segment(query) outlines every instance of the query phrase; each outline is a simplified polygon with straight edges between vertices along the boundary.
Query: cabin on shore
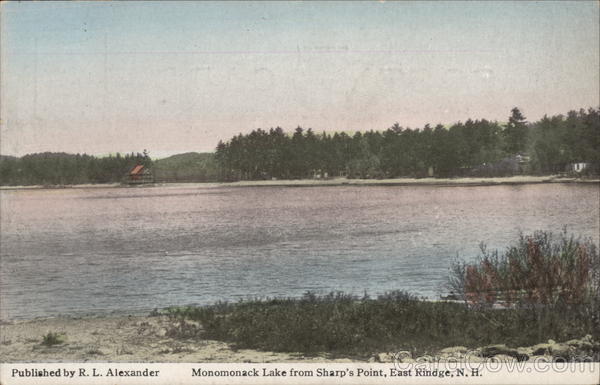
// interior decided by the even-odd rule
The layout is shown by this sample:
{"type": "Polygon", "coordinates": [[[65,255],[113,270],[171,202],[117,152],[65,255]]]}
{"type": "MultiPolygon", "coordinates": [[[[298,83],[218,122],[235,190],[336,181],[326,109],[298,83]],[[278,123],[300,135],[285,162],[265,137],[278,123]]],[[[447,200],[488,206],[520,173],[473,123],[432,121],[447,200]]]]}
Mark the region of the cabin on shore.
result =
{"type": "Polygon", "coordinates": [[[150,169],[143,165],[139,164],[134,167],[131,170],[128,174],[126,178],[126,182],[130,184],[135,184],[154,183],[154,178],[152,173],[150,169]]]}
{"type": "Polygon", "coordinates": [[[476,166],[470,169],[470,175],[479,177],[500,176],[506,176],[519,175],[527,173],[530,171],[530,157],[523,154],[514,154],[492,163],[484,163],[478,166],[476,166]]]}
{"type": "Polygon", "coordinates": [[[590,164],[591,163],[583,162],[580,162],[576,163],[571,163],[567,165],[567,172],[571,173],[580,174],[584,172],[585,170],[589,168],[590,164]]]}

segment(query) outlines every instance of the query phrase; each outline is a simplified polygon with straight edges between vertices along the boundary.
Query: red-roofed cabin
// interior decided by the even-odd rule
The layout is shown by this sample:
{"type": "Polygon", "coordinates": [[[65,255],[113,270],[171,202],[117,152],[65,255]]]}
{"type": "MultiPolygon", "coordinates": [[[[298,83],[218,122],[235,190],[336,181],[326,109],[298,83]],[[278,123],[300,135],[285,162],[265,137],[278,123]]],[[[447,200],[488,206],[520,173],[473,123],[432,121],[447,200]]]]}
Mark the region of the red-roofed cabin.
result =
{"type": "Polygon", "coordinates": [[[145,183],[152,183],[154,180],[151,171],[143,165],[138,164],[129,172],[128,177],[128,183],[132,184],[145,183]]]}

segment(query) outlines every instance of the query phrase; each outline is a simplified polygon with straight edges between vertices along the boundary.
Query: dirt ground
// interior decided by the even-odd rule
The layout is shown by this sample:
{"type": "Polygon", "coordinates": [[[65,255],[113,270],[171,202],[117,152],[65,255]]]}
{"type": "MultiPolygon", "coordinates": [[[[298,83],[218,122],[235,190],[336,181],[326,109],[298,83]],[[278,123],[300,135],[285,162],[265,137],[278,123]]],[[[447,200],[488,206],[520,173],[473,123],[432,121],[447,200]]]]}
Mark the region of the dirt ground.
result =
{"type": "Polygon", "coordinates": [[[87,361],[102,362],[248,362],[257,363],[302,361],[307,362],[350,362],[350,359],[334,359],[324,356],[307,357],[300,354],[267,352],[252,350],[236,350],[224,342],[204,340],[194,335],[202,329],[199,324],[187,323],[182,326],[180,322],[171,320],[164,316],[121,316],[123,317],[85,318],[52,318],[0,324],[0,362],[83,362],[87,361]],[[61,343],[49,346],[42,343],[44,338],[49,332],[57,333],[61,343]]]}

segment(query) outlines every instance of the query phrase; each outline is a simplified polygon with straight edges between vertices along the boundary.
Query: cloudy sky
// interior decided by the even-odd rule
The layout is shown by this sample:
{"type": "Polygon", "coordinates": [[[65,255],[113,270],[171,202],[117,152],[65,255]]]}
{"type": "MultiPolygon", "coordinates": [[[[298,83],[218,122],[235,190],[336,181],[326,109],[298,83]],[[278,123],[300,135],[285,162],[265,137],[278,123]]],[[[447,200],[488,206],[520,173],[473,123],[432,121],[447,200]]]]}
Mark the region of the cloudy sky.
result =
{"type": "Polygon", "coordinates": [[[186,151],[212,151],[219,140],[257,128],[282,127],[288,131],[299,125],[319,131],[383,130],[395,122],[412,127],[477,118],[506,120],[512,106],[519,106],[529,119],[599,105],[599,6],[597,1],[563,2],[369,2],[259,2],[255,3],[161,2],[5,2],[1,3],[1,111],[0,153],[14,155],[45,151],[84,152],[94,154],[148,150],[155,158],[186,151]]]}

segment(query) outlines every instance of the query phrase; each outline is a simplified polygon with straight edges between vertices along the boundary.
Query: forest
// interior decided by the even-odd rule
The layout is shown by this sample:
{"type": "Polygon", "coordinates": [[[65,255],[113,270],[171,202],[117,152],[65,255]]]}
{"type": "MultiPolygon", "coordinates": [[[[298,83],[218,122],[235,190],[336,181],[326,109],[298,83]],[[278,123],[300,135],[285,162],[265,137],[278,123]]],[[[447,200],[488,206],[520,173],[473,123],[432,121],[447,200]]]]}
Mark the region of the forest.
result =
{"type": "Polygon", "coordinates": [[[225,142],[219,142],[215,153],[187,153],[153,161],[148,152],[100,157],[83,154],[49,153],[28,154],[22,157],[0,156],[0,185],[57,185],[122,182],[128,171],[137,164],[143,164],[153,171],[157,182],[192,182],[346,177],[351,178],[386,178],[409,177],[506,176],[518,174],[547,175],[569,172],[569,166],[575,163],[586,163],[583,175],[600,175],[600,107],[571,111],[564,115],[545,116],[538,121],[528,122],[522,111],[514,107],[506,124],[484,119],[470,119],[447,126],[439,124],[434,127],[428,124],[418,129],[405,128],[396,123],[384,131],[330,132],[315,133],[312,129],[296,128],[291,134],[280,128],[256,129],[247,134],[240,134],[225,142]]]}
{"type": "Polygon", "coordinates": [[[289,179],[345,176],[351,178],[388,178],[403,177],[504,176],[519,174],[556,174],[568,171],[569,163],[589,163],[585,173],[598,174],[600,167],[600,108],[568,112],[566,116],[544,116],[540,121],[528,122],[519,108],[513,108],[506,124],[485,120],[469,120],[446,127],[440,124],[433,127],[427,124],[421,129],[404,128],[397,123],[383,132],[377,131],[355,132],[352,136],[343,132],[317,134],[311,129],[296,128],[290,136],[279,127],[268,130],[257,129],[245,135],[239,134],[227,142],[219,142],[216,154],[221,180],[289,179]]]}
{"type": "Polygon", "coordinates": [[[148,167],[152,167],[152,160],[146,151],[143,153],[119,154],[102,157],[97,157],[85,154],[53,153],[49,152],[30,154],[20,157],[0,156],[0,185],[63,185],[97,183],[111,183],[122,182],[128,171],[138,164],[142,164],[148,167]]]}

